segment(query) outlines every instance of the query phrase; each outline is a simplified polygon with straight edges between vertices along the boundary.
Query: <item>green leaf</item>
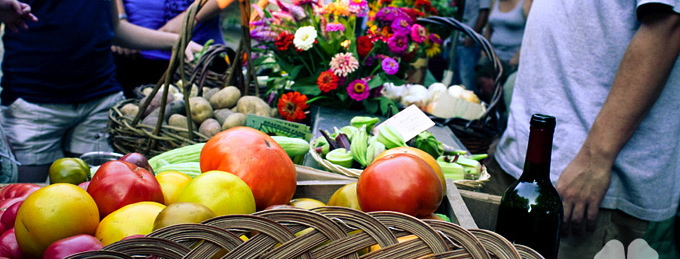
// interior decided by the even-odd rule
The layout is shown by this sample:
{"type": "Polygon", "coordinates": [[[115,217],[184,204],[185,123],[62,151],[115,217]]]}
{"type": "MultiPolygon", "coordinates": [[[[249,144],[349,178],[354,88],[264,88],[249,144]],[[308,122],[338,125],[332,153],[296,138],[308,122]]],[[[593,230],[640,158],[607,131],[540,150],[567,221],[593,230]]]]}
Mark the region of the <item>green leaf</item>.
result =
{"type": "Polygon", "coordinates": [[[318,95],[322,92],[321,91],[317,85],[316,82],[315,78],[311,77],[306,77],[308,78],[303,78],[296,80],[292,87],[293,89],[294,90],[306,95],[318,95]]]}
{"type": "Polygon", "coordinates": [[[396,86],[404,85],[405,83],[405,81],[401,78],[394,75],[386,75],[387,81],[391,82],[396,86]]]}
{"type": "Polygon", "coordinates": [[[380,76],[376,76],[368,82],[368,85],[370,89],[373,89],[377,87],[382,86],[385,82],[385,81],[382,75],[378,75],[380,76]]]}
{"type": "Polygon", "coordinates": [[[380,101],[379,102],[378,98],[370,98],[372,99],[367,99],[363,100],[363,104],[365,108],[366,112],[370,113],[371,114],[375,114],[378,112],[380,101]]]}
{"type": "Polygon", "coordinates": [[[384,96],[382,96],[378,98],[380,101],[380,109],[383,116],[391,116],[399,112],[398,107],[398,106],[395,102],[384,96]]]}

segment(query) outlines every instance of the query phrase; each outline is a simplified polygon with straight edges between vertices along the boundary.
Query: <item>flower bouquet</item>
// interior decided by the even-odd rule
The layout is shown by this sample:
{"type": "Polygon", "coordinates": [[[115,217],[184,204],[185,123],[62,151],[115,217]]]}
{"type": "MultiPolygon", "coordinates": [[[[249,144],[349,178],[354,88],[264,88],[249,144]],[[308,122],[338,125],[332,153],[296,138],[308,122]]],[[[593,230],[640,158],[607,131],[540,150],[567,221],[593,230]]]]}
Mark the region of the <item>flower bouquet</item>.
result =
{"type": "Polygon", "coordinates": [[[426,28],[416,23],[417,18],[437,13],[428,0],[402,1],[377,0],[370,3],[365,0],[334,0],[327,4],[313,0],[293,0],[290,4],[275,0],[271,0],[268,8],[253,7],[260,18],[251,23],[251,35],[255,43],[253,49],[258,56],[253,62],[266,77],[265,81],[272,101],[276,100],[278,109],[284,119],[295,121],[304,120],[310,104],[314,104],[345,109],[364,109],[367,113],[389,116],[398,112],[398,104],[382,95],[381,90],[384,83],[403,84],[411,63],[420,58],[439,54],[441,41],[438,35],[429,33],[426,28]]]}

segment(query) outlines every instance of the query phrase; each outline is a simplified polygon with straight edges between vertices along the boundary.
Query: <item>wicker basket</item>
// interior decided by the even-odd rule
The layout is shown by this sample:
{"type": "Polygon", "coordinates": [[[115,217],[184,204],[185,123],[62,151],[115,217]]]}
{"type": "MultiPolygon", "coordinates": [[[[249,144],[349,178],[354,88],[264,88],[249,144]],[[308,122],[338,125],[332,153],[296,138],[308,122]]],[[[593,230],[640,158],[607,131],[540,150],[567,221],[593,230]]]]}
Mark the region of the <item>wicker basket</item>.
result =
{"type": "MultiPolygon", "coordinates": [[[[309,153],[312,158],[325,169],[331,172],[354,178],[358,178],[364,170],[353,168],[347,168],[333,163],[321,157],[321,155],[314,150],[316,150],[314,147],[315,143],[312,141],[310,144],[310,149],[309,153]]],[[[485,183],[489,181],[491,177],[487,170],[485,166],[482,165],[482,170],[478,179],[474,180],[458,180],[454,181],[456,187],[460,189],[473,190],[477,190],[482,187],[485,183]]]]}
{"type": "Polygon", "coordinates": [[[396,212],[373,212],[367,213],[343,207],[321,207],[310,210],[294,209],[277,209],[261,211],[247,215],[230,215],[213,218],[198,224],[178,224],[159,229],[143,237],[122,240],[106,246],[100,250],[78,253],[66,258],[125,258],[155,256],[166,258],[210,258],[217,256],[224,258],[360,258],[432,258],[543,258],[532,249],[522,246],[515,246],[501,236],[491,231],[478,229],[465,229],[458,225],[440,220],[421,220],[408,215],[396,212]],[[366,248],[377,244],[383,249],[367,252],[366,248]],[[414,234],[412,239],[399,242],[396,238],[414,234]],[[247,241],[242,240],[243,236],[248,237],[247,241]]]}
{"type": "MultiPolygon", "coordinates": [[[[223,53],[228,54],[231,61],[237,56],[234,51],[224,45],[218,45],[210,47],[199,60],[196,64],[184,62],[184,51],[191,40],[191,35],[196,22],[195,15],[209,1],[205,0],[196,0],[197,4],[191,5],[187,12],[179,39],[173,50],[173,54],[168,68],[157,84],[152,86],[153,89],[143,103],[134,99],[122,101],[113,107],[109,113],[109,130],[111,144],[117,152],[122,153],[139,152],[149,157],[175,148],[202,142],[206,142],[208,138],[194,129],[189,102],[189,98],[193,84],[204,85],[216,85],[221,87],[230,73],[240,74],[241,70],[237,68],[241,61],[235,61],[229,70],[222,73],[218,73],[210,69],[211,64],[223,53]],[[160,94],[161,99],[159,107],[165,108],[168,101],[169,85],[174,82],[174,77],[180,78],[183,83],[179,88],[180,92],[184,94],[184,102],[188,128],[186,129],[164,125],[164,120],[158,120],[154,127],[140,123],[142,114],[144,114],[152,99],[160,94]],[[139,110],[134,118],[126,116],[121,112],[121,108],[128,103],[139,104],[139,110]]],[[[167,109],[160,109],[159,118],[163,118],[167,109]]],[[[198,87],[198,94],[202,96],[202,87],[198,87]]]]}
{"type": "Polygon", "coordinates": [[[442,26],[448,29],[458,30],[464,33],[475,41],[479,45],[492,62],[494,70],[497,74],[494,83],[494,91],[487,109],[479,119],[470,121],[459,118],[444,120],[440,122],[449,126],[453,132],[461,141],[470,152],[474,154],[487,153],[490,145],[497,136],[500,131],[498,127],[498,110],[502,103],[503,88],[501,84],[503,69],[500,61],[494,51],[490,43],[481,35],[475,32],[473,29],[451,17],[444,17],[431,16],[431,17],[418,19],[418,23],[437,25],[442,26]]]}
{"type": "MultiPolygon", "coordinates": [[[[196,84],[199,88],[202,87],[221,88],[233,82],[226,82],[228,75],[228,68],[234,60],[236,53],[234,50],[224,45],[217,44],[215,45],[211,45],[205,52],[196,62],[184,61],[184,69],[178,69],[174,75],[174,80],[177,81],[181,79],[183,70],[185,76],[190,84],[196,84]],[[222,55],[227,55],[227,59],[223,58],[222,55]]],[[[237,77],[234,79],[241,80],[241,78],[237,77]]]]}

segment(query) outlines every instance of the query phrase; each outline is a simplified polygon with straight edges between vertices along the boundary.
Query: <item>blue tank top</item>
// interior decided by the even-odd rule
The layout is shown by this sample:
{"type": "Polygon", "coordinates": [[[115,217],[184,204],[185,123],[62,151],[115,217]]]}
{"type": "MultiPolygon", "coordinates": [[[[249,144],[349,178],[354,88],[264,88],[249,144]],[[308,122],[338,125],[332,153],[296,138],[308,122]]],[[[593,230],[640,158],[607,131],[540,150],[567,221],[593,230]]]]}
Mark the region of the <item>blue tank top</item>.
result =
{"type": "Polygon", "coordinates": [[[32,6],[32,11],[40,20],[35,23],[29,23],[29,29],[15,33],[7,30],[3,37],[5,51],[2,66],[3,72],[2,83],[3,89],[1,97],[3,105],[8,105],[18,98],[35,103],[79,103],[123,90],[115,79],[115,65],[110,47],[114,33],[112,19],[111,0],[28,0],[27,3],[32,6]]]}
{"type": "Polygon", "coordinates": [[[501,12],[498,7],[499,5],[498,0],[494,5],[493,9],[490,14],[488,23],[492,26],[493,30],[490,41],[499,59],[507,62],[513,57],[520,48],[526,23],[526,17],[524,16],[523,7],[524,0],[521,0],[514,9],[508,12],[501,12]]]}
{"type": "MultiPolygon", "coordinates": [[[[155,30],[163,26],[171,19],[185,11],[194,1],[192,0],[124,0],[125,10],[129,22],[137,25],[155,30]]],[[[219,15],[210,19],[197,24],[192,33],[192,40],[200,44],[203,44],[210,39],[214,40],[216,44],[224,44],[224,40],[221,32],[221,28],[219,22],[219,15]]],[[[147,50],[140,52],[144,58],[152,59],[169,60],[171,56],[171,51],[153,50],[147,50]]]]}

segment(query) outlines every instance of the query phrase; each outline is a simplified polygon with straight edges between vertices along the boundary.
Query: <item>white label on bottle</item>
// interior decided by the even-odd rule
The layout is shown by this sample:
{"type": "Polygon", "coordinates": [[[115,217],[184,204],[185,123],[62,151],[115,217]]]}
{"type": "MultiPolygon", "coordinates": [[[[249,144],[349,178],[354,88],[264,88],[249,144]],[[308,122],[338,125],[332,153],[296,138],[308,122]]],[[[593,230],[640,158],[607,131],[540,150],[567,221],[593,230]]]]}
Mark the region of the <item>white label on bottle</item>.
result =
{"type": "Polygon", "coordinates": [[[402,135],[405,141],[407,141],[435,125],[435,123],[424,113],[420,109],[414,105],[411,105],[388,119],[374,128],[373,134],[377,136],[379,128],[385,125],[390,125],[402,135]]]}

